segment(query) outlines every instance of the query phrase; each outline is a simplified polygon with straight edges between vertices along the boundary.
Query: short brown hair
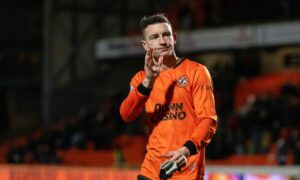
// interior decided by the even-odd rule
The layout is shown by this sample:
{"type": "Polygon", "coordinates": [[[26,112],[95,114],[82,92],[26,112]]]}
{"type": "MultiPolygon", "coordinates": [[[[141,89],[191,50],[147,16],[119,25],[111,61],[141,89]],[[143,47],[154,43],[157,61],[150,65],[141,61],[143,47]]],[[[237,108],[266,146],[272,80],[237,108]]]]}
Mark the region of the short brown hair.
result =
{"type": "Polygon", "coordinates": [[[164,14],[160,13],[161,14],[157,14],[149,16],[145,16],[141,19],[140,24],[140,28],[143,32],[149,25],[160,23],[167,23],[171,25],[170,21],[169,20],[164,14]]]}

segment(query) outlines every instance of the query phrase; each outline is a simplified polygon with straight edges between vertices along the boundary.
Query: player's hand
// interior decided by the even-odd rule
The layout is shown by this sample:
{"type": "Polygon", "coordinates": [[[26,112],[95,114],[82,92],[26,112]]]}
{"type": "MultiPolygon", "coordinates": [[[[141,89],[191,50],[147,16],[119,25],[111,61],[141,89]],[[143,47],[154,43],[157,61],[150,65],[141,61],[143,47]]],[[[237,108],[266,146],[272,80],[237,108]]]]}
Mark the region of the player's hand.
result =
{"type": "Polygon", "coordinates": [[[184,146],[174,151],[171,151],[165,154],[164,156],[165,158],[169,158],[169,160],[170,160],[177,163],[177,166],[180,168],[184,167],[187,163],[187,157],[188,157],[190,153],[188,149],[184,146]]]}
{"type": "Polygon", "coordinates": [[[158,76],[160,72],[160,68],[163,61],[163,57],[160,57],[156,60],[153,55],[156,49],[150,48],[148,48],[145,57],[144,68],[146,75],[146,77],[144,81],[143,82],[144,86],[148,88],[152,88],[153,85],[155,80],[158,76]]]}

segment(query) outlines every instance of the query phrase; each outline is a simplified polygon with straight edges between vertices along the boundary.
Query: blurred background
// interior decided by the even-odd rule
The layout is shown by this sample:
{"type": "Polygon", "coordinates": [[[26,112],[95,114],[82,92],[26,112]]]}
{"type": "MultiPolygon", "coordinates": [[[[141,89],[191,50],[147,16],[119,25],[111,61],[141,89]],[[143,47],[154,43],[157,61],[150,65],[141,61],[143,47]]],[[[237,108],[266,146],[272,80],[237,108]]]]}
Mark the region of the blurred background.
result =
{"type": "MultiPolygon", "coordinates": [[[[144,16],[162,12],[168,16],[178,36],[177,45],[177,55],[197,61],[207,66],[213,78],[216,104],[219,121],[219,129],[212,142],[207,148],[208,179],[242,179],[271,179],[273,174],[279,174],[278,178],[289,179],[295,171],[299,173],[300,153],[300,0],[242,0],[114,0],[26,0],[0,1],[0,156],[2,179],[15,177],[21,179],[32,176],[39,179],[46,178],[45,172],[48,167],[98,167],[98,170],[85,169],[80,175],[66,169],[67,177],[80,179],[93,173],[97,179],[108,179],[104,174],[111,171],[118,175],[117,179],[134,179],[145,152],[147,128],[142,118],[131,124],[124,124],[119,115],[119,106],[129,91],[129,83],[134,74],[143,68],[144,52],[140,44],[139,20],[144,16]],[[255,174],[243,174],[250,169],[261,170],[268,166],[273,168],[267,176],[257,178],[255,174]],[[237,170],[232,174],[212,174],[218,172],[227,172],[226,167],[235,165],[237,170]],[[238,169],[242,164],[245,169],[238,169]],[[213,170],[216,165],[221,167],[213,170]]],[[[51,169],[46,176],[59,178],[58,174],[62,172],[51,169]]],[[[257,174],[266,174],[263,170],[257,174]]]]}

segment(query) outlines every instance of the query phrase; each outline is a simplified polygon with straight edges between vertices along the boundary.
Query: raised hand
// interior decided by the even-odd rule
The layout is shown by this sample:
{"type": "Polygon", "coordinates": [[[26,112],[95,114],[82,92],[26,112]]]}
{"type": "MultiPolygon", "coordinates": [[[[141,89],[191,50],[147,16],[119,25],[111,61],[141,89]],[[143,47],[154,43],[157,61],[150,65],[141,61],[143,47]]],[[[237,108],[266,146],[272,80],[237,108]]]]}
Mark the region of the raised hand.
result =
{"type": "Polygon", "coordinates": [[[150,48],[148,48],[145,57],[144,69],[146,74],[146,77],[144,81],[143,80],[143,85],[148,88],[152,88],[153,85],[155,80],[158,76],[160,72],[161,65],[163,61],[163,57],[162,56],[158,58],[158,60],[155,59],[153,55],[155,53],[156,49],[150,48]]]}

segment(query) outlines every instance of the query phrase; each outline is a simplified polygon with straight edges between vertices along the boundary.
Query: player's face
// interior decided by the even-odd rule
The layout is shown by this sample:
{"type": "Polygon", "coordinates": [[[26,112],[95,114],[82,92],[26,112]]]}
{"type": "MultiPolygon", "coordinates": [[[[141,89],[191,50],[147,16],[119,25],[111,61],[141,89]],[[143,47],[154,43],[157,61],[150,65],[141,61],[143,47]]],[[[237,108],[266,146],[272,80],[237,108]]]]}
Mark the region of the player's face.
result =
{"type": "Polygon", "coordinates": [[[146,50],[150,48],[156,49],[155,50],[153,56],[155,57],[165,56],[164,57],[173,55],[174,53],[174,46],[176,42],[176,37],[173,33],[172,31],[172,27],[167,23],[156,23],[158,24],[149,25],[144,31],[144,33],[145,41],[142,42],[145,49],[146,50]]]}

